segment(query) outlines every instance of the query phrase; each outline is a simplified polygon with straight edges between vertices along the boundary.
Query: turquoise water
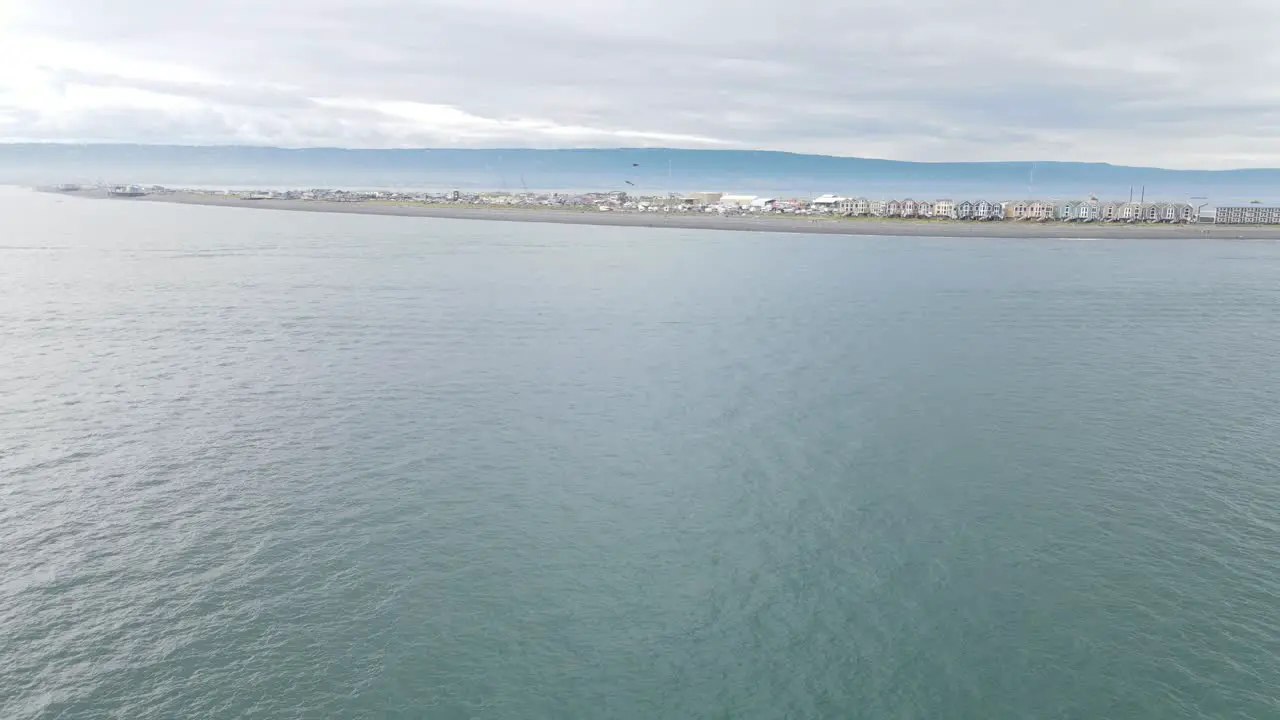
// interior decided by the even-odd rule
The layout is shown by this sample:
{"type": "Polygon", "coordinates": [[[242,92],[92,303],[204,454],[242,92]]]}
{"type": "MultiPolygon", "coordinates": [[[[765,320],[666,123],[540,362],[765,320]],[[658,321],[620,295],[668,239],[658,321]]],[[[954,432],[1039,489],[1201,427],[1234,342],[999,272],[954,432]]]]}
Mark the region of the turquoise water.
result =
{"type": "Polygon", "coordinates": [[[324,215],[76,200],[0,192],[0,718],[819,718],[1265,718],[1280,717],[1280,244],[1191,241],[1000,241],[745,234],[324,215]]]}

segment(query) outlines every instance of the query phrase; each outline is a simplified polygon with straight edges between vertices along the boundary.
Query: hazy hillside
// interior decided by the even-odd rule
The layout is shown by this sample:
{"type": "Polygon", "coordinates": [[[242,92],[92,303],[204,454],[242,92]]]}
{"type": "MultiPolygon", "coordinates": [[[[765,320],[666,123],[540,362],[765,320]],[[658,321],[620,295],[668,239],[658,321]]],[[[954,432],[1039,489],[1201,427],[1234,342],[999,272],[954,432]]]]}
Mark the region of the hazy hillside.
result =
{"type": "Polygon", "coordinates": [[[1040,196],[1088,195],[1127,198],[1131,185],[1136,193],[1145,184],[1148,198],[1178,199],[1202,195],[1219,201],[1248,198],[1272,199],[1280,185],[1280,170],[1185,171],[1082,163],[921,163],[755,151],[636,149],[537,150],[527,149],[461,149],[371,150],[122,145],[0,144],[0,184],[90,183],[153,183],[179,185],[407,187],[438,189],[632,189],[663,192],[708,189],[761,193],[833,193],[873,195],[1040,196]]]}

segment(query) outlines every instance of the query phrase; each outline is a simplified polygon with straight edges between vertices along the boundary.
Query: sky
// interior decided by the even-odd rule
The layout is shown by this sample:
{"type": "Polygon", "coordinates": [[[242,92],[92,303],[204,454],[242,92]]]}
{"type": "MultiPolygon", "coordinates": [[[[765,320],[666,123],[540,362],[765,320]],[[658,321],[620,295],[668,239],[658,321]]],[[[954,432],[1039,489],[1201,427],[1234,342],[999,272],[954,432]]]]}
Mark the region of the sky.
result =
{"type": "Polygon", "coordinates": [[[1210,5],[1186,0],[1074,0],[918,0],[906,5],[858,0],[797,5],[757,0],[638,0],[628,3],[564,0],[0,0],[0,140],[367,147],[660,147],[758,149],[919,161],[1064,160],[1185,168],[1280,167],[1280,44],[1274,40],[1280,9],[1276,0],[1218,0],[1210,5]]]}

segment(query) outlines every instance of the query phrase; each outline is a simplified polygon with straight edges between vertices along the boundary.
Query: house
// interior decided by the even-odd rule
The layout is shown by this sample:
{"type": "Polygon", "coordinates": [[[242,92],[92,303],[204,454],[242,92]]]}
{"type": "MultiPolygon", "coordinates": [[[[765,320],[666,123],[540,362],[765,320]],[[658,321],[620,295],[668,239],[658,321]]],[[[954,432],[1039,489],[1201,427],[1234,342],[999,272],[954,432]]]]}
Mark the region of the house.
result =
{"type": "Polygon", "coordinates": [[[1058,205],[1057,219],[1069,222],[1079,220],[1079,211],[1083,203],[1076,201],[1068,201],[1058,205]]]}
{"type": "Polygon", "coordinates": [[[939,199],[933,203],[933,208],[932,217],[956,219],[956,207],[953,201],[949,199],[939,199]]]}
{"type": "Polygon", "coordinates": [[[1057,216],[1057,204],[1050,201],[1037,200],[1029,203],[1027,210],[1026,219],[1042,221],[1052,220],[1057,216]]]}
{"type": "Polygon", "coordinates": [[[883,217],[888,215],[888,202],[883,200],[875,200],[868,203],[869,213],[874,216],[883,217]]]}
{"type": "Polygon", "coordinates": [[[1135,222],[1141,219],[1142,213],[1142,203],[1130,201],[1120,204],[1118,220],[1129,222],[1135,222]]]}
{"type": "Polygon", "coordinates": [[[1175,202],[1167,204],[1165,208],[1165,220],[1169,222],[1188,223],[1192,221],[1194,212],[1192,206],[1188,203],[1175,202]]]}
{"type": "Polygon", "coordinates": [[[1077,221],[1086,222],[1092,222],[1100,219],[1100,203],[1094,198],[1090,198],[1089,200],[1078,203],[1074,212],[1074,216],[1077,221]]]}
{"type": "Polygon", "coordinates": [[[935,210],[934,203],[927,201],[917,201],[916,211],[917,217],[926,218],[930,218],[934,216],[935,210]]]}
{"type": "Polygon", "coordinates": [[[918,202],[908,198],[902,201],[900,209],[900,213],[902,217],[916,217],[918,213],[918,202]]]}
{"type": "Polygon", "coordinates": [[[1027,219],[1030,206],[1030,201],[1007,201],[1003,204],[1004,217],[1008,219],[1019,220],[1027,219]]]}
{"type": "Polygon", "coordinates": [[[1001,204],[983,200],[974,203],[973,208],[973,218],[984,220],[999,219],[1004,217],[1004,211],[1001,204]]]}
{"type": "Polygon", "coordinates": [[[974,218],[976,214],[975,203],[965,200],[955,205],[955,211],[953,216],[957,219],[969,219],[974,218]]]}
{"type": "Polygon", "coordinates": [[[903,214],[903,207],[901,202],[896,200],[890,200],[885,203],[883,216],[890,217],[901,217],[903,214]]]}
{"type": "Polygon", "coordinates": [[[1101,220],[1105,222],[1115,222],[1121,220],[1121,208],[1126,203],[1110,201],[1101,203],[1099,211],[1101,220]]]}

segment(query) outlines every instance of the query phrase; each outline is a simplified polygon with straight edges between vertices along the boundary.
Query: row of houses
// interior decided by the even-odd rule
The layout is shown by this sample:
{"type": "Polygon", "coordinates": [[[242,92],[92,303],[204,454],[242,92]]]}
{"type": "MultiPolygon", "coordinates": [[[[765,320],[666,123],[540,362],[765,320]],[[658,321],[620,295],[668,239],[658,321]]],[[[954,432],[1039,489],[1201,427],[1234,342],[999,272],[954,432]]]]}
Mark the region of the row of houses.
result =
{"type": "MultiPolygon", "coordinates": [[[[902,200],[869,200],[865,198],[837,198],[834,203],[830,203],[836,211],[844,215],[889,217],[974,219],[978,220],[999,219],[1004,218],[1004,209],[1001,203],[982,200],[954,202],[950,200],[920,201],[910,199],[902,200]]],[[[820,206],[825,198],[819,198],[813,202],[820,206]]]]}
{"type": "Polygon", "coordinates": [[[823,196],[814,201],[814,205],[825,205],[841,215],[916,218],[940,218],[964,220],[1093,221],[1104,222],[1191,222],[1196,211],[1188,203],[1140,202],[1109,202],[1095,200],[1057,202],[1045,200],[1025,200],[1000,202],[941,199],[933,201],[923,200],[876,200],[823,196]]]}

